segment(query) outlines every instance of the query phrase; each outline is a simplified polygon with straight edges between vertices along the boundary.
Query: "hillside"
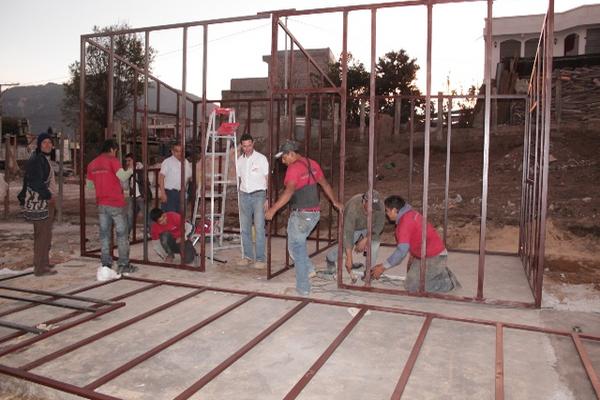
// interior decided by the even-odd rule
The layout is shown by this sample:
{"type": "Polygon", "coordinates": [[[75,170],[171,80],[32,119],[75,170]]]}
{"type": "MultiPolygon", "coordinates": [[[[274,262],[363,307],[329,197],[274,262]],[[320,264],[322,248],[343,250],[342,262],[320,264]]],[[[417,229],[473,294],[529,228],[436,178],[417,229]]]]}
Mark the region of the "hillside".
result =
{"type": "MultiPolygon", "coordinates": [[[[74,130],[63,123],[61,110],[61,106],[64,95],[62,84],[48,83],[44,85],[30,86],[19,86],[8,89],[2,93],[2,103],[3,117],[27,118],[29,120],[32,133],[36,134],[47,129],[50,125],[56,131],[61,130],[69,136],[74,136],[74,130]]],[[[175,95],[171,92],[163,89],[160,93],[160,101],[161,111],[174,113],[176,109],[177,100],[175,95]]],[[[153,105],[156,104],[156,91],[152,89],[152,84],[148,94],[149,104],[153,105]]],[[[196,100],[200,100],[200,98],[190,93],[188,95],[196,100]]],[[[188,115],[192,115],[192,107],[188,106],[188,115]]]]}
{"type": "Polygon", "coordinates": [[[63,89],[61,84],[50,83],[36,86],[19,86],[8,89],[3,93],[2,100],[3,115],[18,118],[26,118],[29,120],[32,133],[38,133],[45,130],[50,126],[56,129],[64,128],[60,109],[63,97],[63,89]]]}

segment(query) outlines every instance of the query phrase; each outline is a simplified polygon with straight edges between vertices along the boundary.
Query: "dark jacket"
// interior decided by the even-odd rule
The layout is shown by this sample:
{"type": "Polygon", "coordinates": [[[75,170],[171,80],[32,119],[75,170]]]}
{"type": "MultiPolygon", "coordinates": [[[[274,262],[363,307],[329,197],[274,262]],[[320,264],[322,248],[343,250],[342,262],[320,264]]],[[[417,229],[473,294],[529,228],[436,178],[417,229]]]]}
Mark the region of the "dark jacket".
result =
{"type": "Polygon", "coordinates": [[[51,193],[48,187],[49,175],[51,170],[49,162],[46,156],[41,151],[36,150],[31,156],[27,162],[23,182],[23,186],[21,191],[17,197],[21,205],[24,205],[26,189],[28,187],[39,194],[39,198],[43,200],[51,200],[51,193]]]}
{"type": "MultiPolygon", "coordinates": [[[[144,175],[144,171],[141,169],[135,169],[135,171],[130,178],[129,183],[129,192],[135,194],[135,186],[134,182],[138,184],[139,191],[142,198],[144,197],[144,181],[145,183],[144,175]]],[[[152,192],[149,183],[147,186],[148,200],[152,200],[153,198],[152,192]]]]}

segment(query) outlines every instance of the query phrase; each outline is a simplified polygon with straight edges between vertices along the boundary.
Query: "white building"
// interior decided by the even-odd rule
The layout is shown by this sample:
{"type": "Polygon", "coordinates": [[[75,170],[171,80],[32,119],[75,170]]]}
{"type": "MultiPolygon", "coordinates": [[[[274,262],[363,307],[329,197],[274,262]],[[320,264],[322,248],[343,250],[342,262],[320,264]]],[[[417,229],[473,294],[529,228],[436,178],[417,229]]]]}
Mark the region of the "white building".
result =
{"type": "MultiPolygon", "coordinates": [[[[586,55],[600,53],[600,3],[591,5],[585,5],[560,13],[555,13],[554,46],[554,57],[586,55]]],[[[492,78],[496,73],[496,66],[502,59],[517,56],[523,58],[534,57],[537,47],[544,18],[543,14],[529,15],[493,18],[492,25],[492,78]]]]}

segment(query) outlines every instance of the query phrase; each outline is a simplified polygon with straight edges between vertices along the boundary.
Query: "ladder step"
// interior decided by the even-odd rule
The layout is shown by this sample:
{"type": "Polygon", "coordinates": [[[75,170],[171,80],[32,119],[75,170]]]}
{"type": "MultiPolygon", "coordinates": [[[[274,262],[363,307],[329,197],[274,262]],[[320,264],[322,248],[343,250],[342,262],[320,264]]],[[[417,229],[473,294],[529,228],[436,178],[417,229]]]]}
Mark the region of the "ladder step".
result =
{"type": "Polygon", "coordinates": [[[233,135],[229,135],[221,134],[217,131],[209,131],[208,134],[208,138],[211,139],[216,140],[220,139],[225,140],[235,141],[236,137],[233,135]]]}

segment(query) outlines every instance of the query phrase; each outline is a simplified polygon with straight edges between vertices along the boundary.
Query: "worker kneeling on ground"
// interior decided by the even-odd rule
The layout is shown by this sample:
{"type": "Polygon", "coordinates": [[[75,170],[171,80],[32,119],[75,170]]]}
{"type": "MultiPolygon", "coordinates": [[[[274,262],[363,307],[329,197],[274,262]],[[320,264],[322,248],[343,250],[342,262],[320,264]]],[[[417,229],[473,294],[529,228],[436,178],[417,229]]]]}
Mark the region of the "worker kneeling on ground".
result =
{"type": "MultiPolygon", "coordinates": [[[[368,191],[367,193],[354,195],[344,206],[343,216],[344,221],[343,244],[346,270],[355,281],[351,270],[364,267],[363,263],[353,263],[353,250],[357,253],[366,255],[368,238],[367,229],[368,191]]],[[[378,192],[373,190],[372,211],[371,259],[373,263],[376,262],[378,250],[380,246],[380,235],[383,230],[386,218],[383,205],[378,192]]],[[[324,274],[334,275],[336,271],[336,264],[338,256],[338,248],[336,246],[326,254],[327,267],[324,274]]]]}
{"type": "MultiPolygon", "coordinates": [[[[182,219],[179,213],[170,211],[166,212],[158,208],[153,208],[150,213],[150,217],[153,222],[150,233],[152,240],[159,240],[159,245],[155,245],[155,249],[160,256],[167,262],[173,262],[175,252],[180,254],[181,232],[182,219]]],[[[184,244],[184,249],[183,262],[187,264],[193,262],[196,255],[195,249],[190,241],[186,240],[184,244]]]]}
{"type": "MultiPolygon", "coordinates": [[[[378,264],[371,269],[371,276],[378,280],[385,270],[400,264],[409,251],[410,256],[407,266],[407,272],[405,284],[406,290],[413,292],[419,289],[420,278],[422,231],[422,215],[414,210],[402,197],[394,195],[386,198],[384,202],[385,212],[388,219],[396,224],[395,235],[397,243],[397,247],[390,257],[382,264],[378,264]]],[[[431,292],[447,292],[462,287],[453,272],[447,266],[447,251],[440,237],[432,225],[427,223],[426,256],[427,260],[426,267],[425,290],[431,292]]]]}

